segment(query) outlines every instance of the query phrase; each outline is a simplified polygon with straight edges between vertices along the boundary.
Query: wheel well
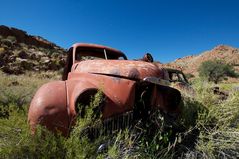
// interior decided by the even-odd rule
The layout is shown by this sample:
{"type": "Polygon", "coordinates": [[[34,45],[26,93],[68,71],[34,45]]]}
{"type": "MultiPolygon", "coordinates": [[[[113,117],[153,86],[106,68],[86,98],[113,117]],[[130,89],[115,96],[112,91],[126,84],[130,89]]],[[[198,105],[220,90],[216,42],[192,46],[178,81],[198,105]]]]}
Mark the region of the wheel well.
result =
{"type": "Polygon", "coordinates": [[[87,90],[86,90],[82,93],[79,96],[76,101],[75,106],[77,108],[75,108],[77,115],[83,118],[85,117],[86,111],[86,107],[90,108],[91,106],[95,117],[99,117],[101,112],[102,112],[103,107],[104,103],[105,96],[103,93],[102,100],[99,100],[99,104],[98,102],[97,105],[93,105],[96,103],[91,103],[97,99],[94,99],[95,95],[100,92],[98,89],[89,89],[87,90]]]}
{"type": "Polygon", "coordinates": [[[135,100],[134,111],[134,118],[137,119],[141,119],[145,120],[147,119],[149,114],[149,110],[150,110],[152,106],[150,104],[151,97],[151,93],[153,88],[153,85],[150,83],[146,82],[142,82],[138,84],[135,97],[136,101],[135,100]]]}

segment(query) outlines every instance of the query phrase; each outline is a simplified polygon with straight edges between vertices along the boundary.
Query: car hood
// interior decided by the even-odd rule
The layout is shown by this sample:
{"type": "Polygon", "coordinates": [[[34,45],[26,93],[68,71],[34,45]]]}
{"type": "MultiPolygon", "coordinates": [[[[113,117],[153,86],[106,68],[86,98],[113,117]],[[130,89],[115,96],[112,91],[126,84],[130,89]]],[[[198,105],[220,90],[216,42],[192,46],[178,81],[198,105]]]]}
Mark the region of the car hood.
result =
{"type": "Polygon", "coordinates": [[[85,60],[87,61],[82,61],[77,63],[73,65],[72,70],[73,68],[72,72],[87,73],[91,73],[109,75],[110,75],[129,78],[136,79],[142,79],[146,77],[157,77],[162,78],[164,77],[164,73],[163,69],[157,66],[156,64],[142,61],[124,60],[85,60]]]}

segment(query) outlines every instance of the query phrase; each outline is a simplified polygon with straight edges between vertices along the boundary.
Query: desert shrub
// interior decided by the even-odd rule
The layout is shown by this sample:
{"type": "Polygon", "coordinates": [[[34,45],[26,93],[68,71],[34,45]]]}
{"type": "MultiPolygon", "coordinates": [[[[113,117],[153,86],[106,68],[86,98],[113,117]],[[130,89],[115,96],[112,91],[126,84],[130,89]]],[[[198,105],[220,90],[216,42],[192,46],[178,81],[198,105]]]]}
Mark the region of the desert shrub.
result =
{"type": "MultiPolygon", "coordinates": [[[[11,40],[7,39],[1,39],[1,43],[5,45],[6,47],[10,47],[14,44],[13,43],[11,40]]],[[[3,45],[2,44],[2,46],[3,46],[3,45]]]]}
{"type": "Polygon", "coordinates": [[[13,43],[15,43],[17,41],[15,36],[7,36],[7,39],[13,43]]]}
{"type": "Polygon", "coordinates": [[[235,71],[232,66],[224,63],[220,61],[204,61],[200,66],[198,70],[199,72],[199,76],[206,79],[210,82],[210,81],[215,83],[216,84],[224,79],[225,79],[226,76],[235,77],[237,77],[237,73],[236,75],[235,71]]]}
{"type": "Polygon", "coordinates": [[[7,36],[6,38],[2,38],[0,39],[2,44],[3,44],[8,47],[10,47],[17,42],[16,37],[14,36],[7,36]]]}
{"type": "Polygon", "coordinates": [[[184,75],[187,77],[185,78],[190,79],[195,77],[193,74],[189,73],[188,73],[184,75]]]}
{"type": "Polygon", "coordinates": [[[27,50],[28,49],[28,45],[24,43],[19,43],[19,45],[23,50],[27,50]]]}
{"type": "Polygon", "coordinates": [[[0,141],[0,158],[62,158],[65,154],[64,140],[65,140],[62,136],[58,135],[53,135],[52,133],[41,127],[40,126],[34,136],[30,134],[29,128],[27,124],[27,116],[25,113],[16,111],[17,110],[11,110],[10,114],[8,119],[4,118],[0,119],[0,126],[1,130],[0,135],[1,136],[0,141]]]}

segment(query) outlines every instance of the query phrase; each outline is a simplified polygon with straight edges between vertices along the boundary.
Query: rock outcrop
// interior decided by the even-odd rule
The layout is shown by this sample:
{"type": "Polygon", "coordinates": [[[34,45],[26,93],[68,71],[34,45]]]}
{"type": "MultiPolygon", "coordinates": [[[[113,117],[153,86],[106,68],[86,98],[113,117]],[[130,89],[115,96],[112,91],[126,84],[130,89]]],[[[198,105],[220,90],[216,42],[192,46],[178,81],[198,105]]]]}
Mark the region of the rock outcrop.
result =
{"type": "Polygon", "coordinates": [[[0,69],[4,72],[10,74],[21,74],[27,71],[44,71],[48,70],[57,71],[63,68],[65,64],[66,55],[66,51],[62,48],[53,43],[50,42],[41,37],[28,35],[26,32],[18,29],[4,26],[0,26],[0,69]]]}

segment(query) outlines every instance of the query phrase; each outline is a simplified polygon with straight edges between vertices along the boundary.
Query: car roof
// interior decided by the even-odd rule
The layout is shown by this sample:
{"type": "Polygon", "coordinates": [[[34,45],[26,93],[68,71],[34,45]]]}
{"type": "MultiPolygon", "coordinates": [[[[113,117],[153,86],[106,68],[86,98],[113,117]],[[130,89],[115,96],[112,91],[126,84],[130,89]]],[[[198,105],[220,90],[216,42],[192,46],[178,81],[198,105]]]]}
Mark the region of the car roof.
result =
{"type": "Polygon", "coordinates": [[[127,59],[126,55],[122,52],[119,50],[109,47],[101,45],[96,44],[84,43],[76,43],[72,45],[72,48],[88,48],[97,50],[100,49],[104,49],[109,53],[111,53],[118,56],[119,57],[121,56],[126,58],[127,59]]]}
{"type": "Polygon", "coordinates": [[[169,72],[182,73],[184,73],[180,70],[171,68],[164,68],[169,72]]]}

